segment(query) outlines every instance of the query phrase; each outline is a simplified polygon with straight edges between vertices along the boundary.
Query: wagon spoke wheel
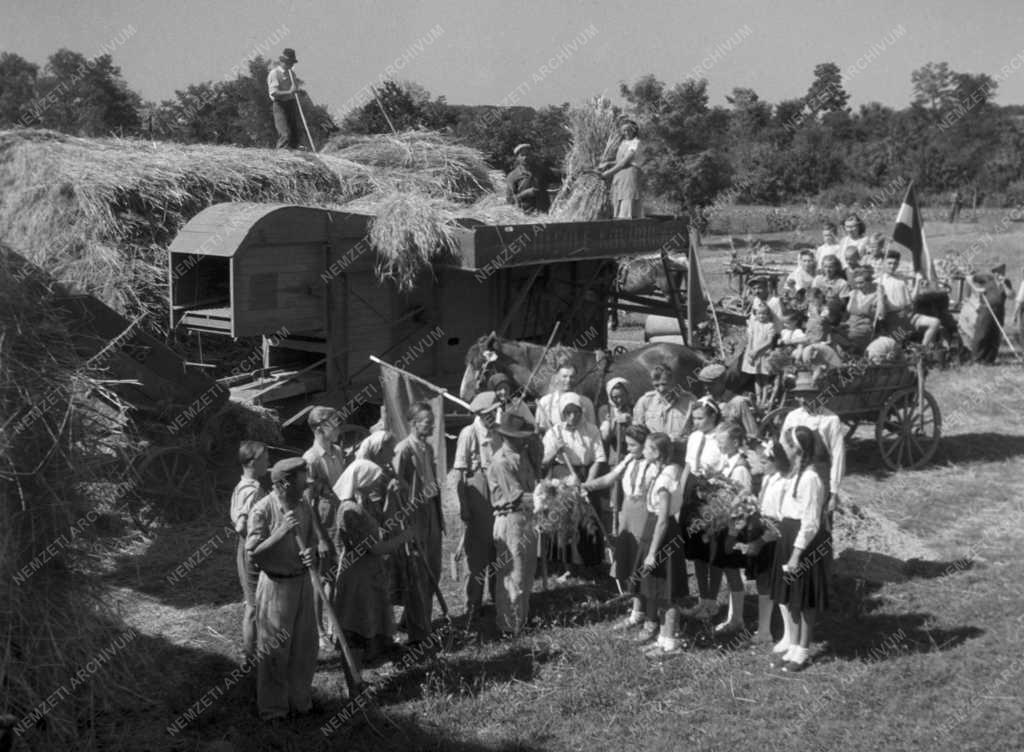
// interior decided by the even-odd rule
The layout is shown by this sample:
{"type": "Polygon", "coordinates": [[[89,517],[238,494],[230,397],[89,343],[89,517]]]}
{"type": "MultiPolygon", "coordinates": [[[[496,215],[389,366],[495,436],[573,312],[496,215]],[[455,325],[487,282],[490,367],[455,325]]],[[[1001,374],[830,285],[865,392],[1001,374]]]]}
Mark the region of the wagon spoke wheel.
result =
{"type": "Polygon", "coordinates": [[[197,514],[203,509],[209,507],[212,500],[213,484],[203,460],[192,450],[186,447],[162,447],[153,449],[142,457],[135,468],[136,486],[134,494],[139,513],[139,519],[133,517],[144,533],[158,519],[181,521],[197,514]]]}
{"type": "Polygon", "coordinates": [[[349,460],[354,456],[359,444],[369,435],[369,431],[365,427],[353,424],[343,424],[339,430],[339,437],[338,441],[349,460]]]}
{"type": "Polygon", "coordinates": [[[783,405],[768,412],[760,421],[758,425],[759,435],[763,438],[774,437],[779,435],[786,416],[793,408],[783,405]]]}
{"type": "Polygon", "coordinates": [[[889,470],[914,469],[924,466],[931,460],[937,450],[941,433],[941,414],[936,401],[928,391],[923,391],[920,406],[916,387],[897,392],[890,396],[880,410],[876,423],[876,438],[883,463],[889,470]]]}

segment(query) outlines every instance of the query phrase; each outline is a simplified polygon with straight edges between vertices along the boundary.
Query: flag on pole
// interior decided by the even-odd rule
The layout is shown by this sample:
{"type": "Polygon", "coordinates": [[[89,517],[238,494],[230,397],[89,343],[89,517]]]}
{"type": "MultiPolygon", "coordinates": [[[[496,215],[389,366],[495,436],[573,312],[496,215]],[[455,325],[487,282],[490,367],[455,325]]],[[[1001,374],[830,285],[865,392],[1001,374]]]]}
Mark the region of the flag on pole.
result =
{"type": "Polygon", "coordinates": [[[383,400],[382,419],[385,429],[394,434],[397,440],[403,439],[411,432],[406,417],[411,406],[417,402],[426,402],[430,405],[435,417],[434,435],[432,441],[437,466],[435,470],[438,481],[442,484],[447,475],[444,415],[444,403],[441,389],[433,387],[422,379],[379,360],[383,400]]]}
{"type": "Polygon", "coordinates": [[[687,324],[687,342],[689,346],[694,347],[694,336],[699,324],[707,320],[708,316],[707,312],[710,301],[706,293],[698,260],[695,239],[691,233],[688,250],[687,285],[687,300],[686,304],[687,324]]]}
{"type": "Polygon", "coordinates": [[[927,281],[933,282],[936,277],[934,268],[923,230],[923,222],[917,201],[913,181],[908,187],[898,214],[893,232],[892,239],[909,250],[911,255],[914,271],[921,274],[927,281]]]}

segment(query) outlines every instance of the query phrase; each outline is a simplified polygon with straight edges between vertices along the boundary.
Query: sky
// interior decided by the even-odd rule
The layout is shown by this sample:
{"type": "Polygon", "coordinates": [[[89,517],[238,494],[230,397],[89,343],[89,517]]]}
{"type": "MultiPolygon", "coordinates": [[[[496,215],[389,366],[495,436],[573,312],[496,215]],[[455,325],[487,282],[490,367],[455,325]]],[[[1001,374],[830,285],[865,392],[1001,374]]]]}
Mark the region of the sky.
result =
{"type": "Polygon", "coordinates": [[[911,100],[911,71],[929,62],[947,61],[955,72],[999,74],[998,104],[1024,104],[1024,6],[1020,0],[909,0],[806,1],[722,0],[700,3],[683,0],[522,0],[518,2],[483,0],[335,0],[215,0],[208,2],[153,0],[2,0],[8,6],[0,30],[0,51],[14,52],[38,64],[64,46],[90,57],[109,51],[130,86],[148,100],[166,100],[188,84],[230,78],[256,53],[275,58],[285,46],[295,48],[299,62],[295,69],[313,98],[338,114],[366,100],[367,86],[388,77],[414,81],[453,104],[520,104],[534,106],[580,101],[600,93],[617,98],[619,85],[651,73],[671,85],[690,77],[707,77],[712,104],[724,105],[733,87],[748,87],[770,103],[806,94],[816,64],[832,60],[847,74],[843,82],[854,107],[872,101],[903,108],[911,100]]]}

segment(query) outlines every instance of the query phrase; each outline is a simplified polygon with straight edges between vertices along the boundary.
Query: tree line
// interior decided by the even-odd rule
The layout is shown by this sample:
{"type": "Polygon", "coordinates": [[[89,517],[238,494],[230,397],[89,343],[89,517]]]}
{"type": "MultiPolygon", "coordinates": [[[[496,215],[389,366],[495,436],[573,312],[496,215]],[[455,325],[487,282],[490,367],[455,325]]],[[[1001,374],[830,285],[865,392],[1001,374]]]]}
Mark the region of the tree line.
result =
{"type": "MultiPolygon", "coordinates": [[[[999,80],[988,75],[956,72],[943,62],[927,64],[911,73],[913,100],[899,110],[873,101],[852,109],[839,66],[827,61],[814,67],[806,95],[772,104],[749,88],[735,87],[722,105],[711,105],[707,78],[692,78],[671,85],[650,75],[619,85],[626,112],[641,124],[649,192],[677,210],[690,212],[711,204],[723,191],[740,203],[777,204],[810,200],[824,205],[864,203],[887,186],[914,180],[923,194],[946,195],[958,190],[968,203],[974,199],[990,206],[1017,206],[1024,202],[1024,105],[999,106],[994,102],[999,80]]],[[[121,135],[182,142],[270,147],[276,138],[265,88],[271,62],[258,56],[234,79],[193,84],[160,103],[146,102],[130,88],[109,54],[90,58],[61,48],[41,68],[14,53],[0,52],[0,128],[42,127],[83,136],[121,135]]],[[[495,169],[510,168],[512,147],[523,141],[534,143],[541,161],[556,172],[570,139],[565,126],[568,103],[539,108],[453,105],[412,82],[384,81],[369,100],[342,114],[302,94],[302,105],[317,145],[340,133],[363,134],[422,127],[443,132],[480,150],[495,169]]]]}

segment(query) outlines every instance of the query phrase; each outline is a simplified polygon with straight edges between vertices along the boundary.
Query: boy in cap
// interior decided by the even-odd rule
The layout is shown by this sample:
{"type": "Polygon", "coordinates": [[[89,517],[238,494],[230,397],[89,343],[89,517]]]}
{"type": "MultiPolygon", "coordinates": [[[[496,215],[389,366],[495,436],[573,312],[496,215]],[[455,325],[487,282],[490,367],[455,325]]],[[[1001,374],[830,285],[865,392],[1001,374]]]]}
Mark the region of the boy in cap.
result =
{"type": "Polygon", "coordinates": [[[500,404],[494,392],[486,391],[476,395],[469,408],[476,416],[471,424],[462,429],[458,438],[453,467],[457,474],[456,488],[460,509],[460,517],[464,525],[463,545],[470,575],[466,584],[466,612],[471,617],[477,615],[482,607],[485,583],[489,582],[489,589],[493,600],[495,591],[493,566],[494,558],[493,521],[486,470],[490,466],[494,452],[502,446],[502,437],[494,429],[498,409],[500,404]]]}
{"type": "Polygon", "coordinates": [[[315,623],[313,586],[306,570],[316,562],[316,552],[308,545],[315,535],[312,509],[301,501],[306,482],[306,462],[300,457],[291,457],[277,462],[271,470],[272,492],[256,503],[250,514],[246,549],[261,569],[256,592],[256,608],[260,659],[257,678],[257,700],[260,717],[265,720],[283,719],[289,712],[303,714],[312,710],[311,688],[317,657],[317,631],[315,623]]]}
{"type": "MultiPolygon", "coordinates": [[[[315,406],[310,410],[307,420],[313,435],[313,445],[302,455],[306,465],[309,500],[315,512],[314,520],[318,545],[318,554],[326,565],[333,551],[327,531],[333,528],[339,501],[332,490],[346,467],[344,452],[337,442],[340,433],[341,419],[337,409],[325,406],[315,406]]],[[[323,617],[323,605],[317,593],[315,607],[321,647],[330,650],[331,643],[323,617]]],[[[331,598],[332,579],[325,570],[324,575],[325,592],[331,598]]]]}
{"type": "Polygon", "coordinates": [[[544,173],[533,158],[532,147],[529,143],[521,143],[514,148],[515,166],[506,179],[507,192],[506,199],[508,204],[513,204],[528,213],[546,212],[549,208],[549,201],[544,173]]]}
{"type": "Polygon", "coordinates": [[[268,454],[264,444],[257,441],[242,441],[237,455],[242,468],[242,475],[233,492],[230,504],[230,517],[238,538],[236,553],[236,566],[244,598],[244,607],[242,623],[242,654],[247,663],[255,657],[257,643],[256,618],[256,590],[259,574],[245,548],[249,525],[248,520],[253,506],[265,494],[259,482],[268,472],[268,454]]]}
{"type": "Polygon", "coordinates": [[[698,373],[698,380],[703,383],[705,392],[722,407],[722,420],[736,422],[743,426],[749,439],[756,439],[759,435],[757,423],[749,398],[738,394],[728,388],[730,376],[728,369],[722,364],[713,363],[701,369],[698,373]]]}

